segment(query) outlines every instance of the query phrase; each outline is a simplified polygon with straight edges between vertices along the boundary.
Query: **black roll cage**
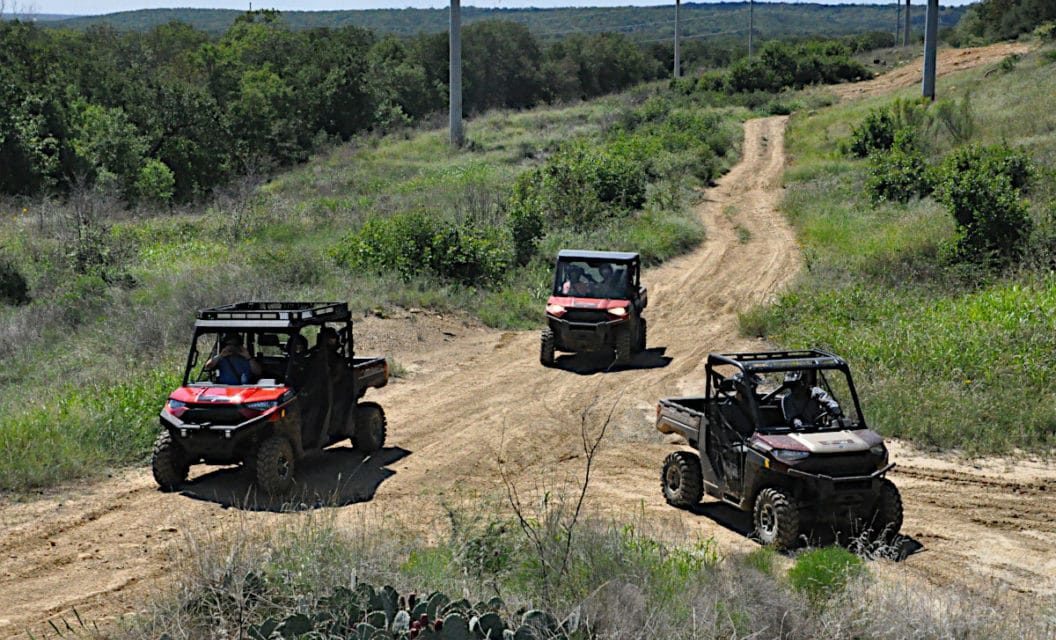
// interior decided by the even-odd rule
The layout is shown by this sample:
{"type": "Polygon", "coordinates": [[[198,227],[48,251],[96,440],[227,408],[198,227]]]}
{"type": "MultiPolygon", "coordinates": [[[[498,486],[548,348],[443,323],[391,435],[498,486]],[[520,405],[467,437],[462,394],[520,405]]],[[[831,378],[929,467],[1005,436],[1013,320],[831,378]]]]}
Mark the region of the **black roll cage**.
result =
{"type": "MultiPolygon", "coordinates": [[[[714,398],[713,392],[724,394],[719,389],[720,383],[728,378],[714,369],[719,366],[731,366],[739,370],[745,379],[756,373],[803,371],[841,371],[845,376],[857,416],[859,428],[868,428],[850,369],[845,360],[833,354],[815,349],[810,350],[723,354],[709,353],[706,364],[706,381],[705,398],[714,398]]],[[[755,393],[747,393],[753,425],[760,425],[758,400],[755,393]]]]}
{"type": "Polygon", "coordinates": [[[257,338],[260,334],[275,334],[298,335],[306,327],[336,325],[339,339],[338,351],[351,367],[354,356],[353,333],[351,315],[345,302],[241,302],[197,311],[195,328],[185,367],[183,386],[191,384],[190,378],[198,361],[197,343],[200,336],[215,333],[218,337],[227,332],[235,332],[246,336],[246,346],[253,354],[257,338]]]}
{"type": "Polygon", "coordinates": [[[632,291],[639,291],[641,284],[640,279],[641,275],[640,262],[640,257],[635,257],[630,259],[607,257],[600,255],[595,256],[559,255],[555,263],[553,282],[551,288],[551,292],[557,292],[560,287],[561,270],[558,268],[561,263],[566,262],[579,262],[605,264],[628,265],[633,275],[630,284],[632,291]]]}

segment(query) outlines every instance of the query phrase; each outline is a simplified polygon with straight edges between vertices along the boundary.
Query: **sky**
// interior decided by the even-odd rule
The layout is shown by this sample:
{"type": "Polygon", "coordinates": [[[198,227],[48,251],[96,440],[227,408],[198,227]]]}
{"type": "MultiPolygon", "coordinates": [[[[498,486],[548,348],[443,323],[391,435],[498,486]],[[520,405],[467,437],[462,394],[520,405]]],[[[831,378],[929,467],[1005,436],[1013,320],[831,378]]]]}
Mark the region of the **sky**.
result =
{"type": "MultiPolygon", "coordinates": [[[[183,7],[245,9],[249,7],[249,0],[88,0],[7,0],[8,7],[14,3],[35,13],[92,15],[147,8],[160,8],[183,7]]],[[[347,0],[343,2],[332,0],[254,0],[254,8],[272,8],[282,10],[332,10],[384,8],[440,8],[448,5],[448,0],[397,0],[393,1],[365,0],[347,0]]],[[[534,7],[590,6],[653,6],[674,4],[672,0],[462,0],[462,6],[515,8],[534,7]]],[[[943,6],[964,5],[974,0],[939,0],[943,6]]],[[[856,0],[860,4],[893,4],[892,0],[856,0]]],[[[849,0],[809,0],[822,4],[847,4],[849,0]]],[[[923,6],[926,0],[913,0],[914,5],[923,6]]],[[[785,0],[793,3],[800,0],[785,0]]]]}

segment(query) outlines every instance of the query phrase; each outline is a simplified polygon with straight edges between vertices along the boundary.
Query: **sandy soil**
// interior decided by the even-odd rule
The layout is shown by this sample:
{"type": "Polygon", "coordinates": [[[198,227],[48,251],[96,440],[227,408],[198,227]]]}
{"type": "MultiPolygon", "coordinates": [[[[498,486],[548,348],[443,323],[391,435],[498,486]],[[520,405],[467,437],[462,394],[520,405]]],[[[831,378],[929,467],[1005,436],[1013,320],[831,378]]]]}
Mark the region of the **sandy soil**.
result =
{"type": "MultiPolygon", "coordinates": [[[[737,334],[737,313],[773,295],[790,281],[802,264],[793,232],[776,208],[782,196],[784,116],[746,122],[743,161],[704,195],[698,210],[708,229],[708,240],[694,252],[648,272],[650,349],[624,370],[608,370],[609,362],[564,356],[554,370],[538,366],[538,333],[493,331],[424,313],[360,323],[356,333],[360,352],[383,346],[413,373],[370,397],[386,407],[390,428],[389,447],[371,460],[340,447],[304,461],[299,472],[304,504],[335,503],[337,518],[352,523],[366,514],[414,513],[416,522],[433,523],[427,495],[493,495],[501,493],[499,464],[527,491],[583,472],[580,422],[586,408],[592,429],[611,410],[612,418],[591,486],[591,506],[605,513],[638,514],[672,530],[716,539],[723,551],[752,549],[747,518],[719,504],[705,504],[690,514],[665,505],[659,490],[659,468],[672,447],[652,427],[657,398],[701,390],[704,358],[709,351],[764,347],[737,334]]],[[[84,618],[104,620],[141,609],[145,595],[167,582],[171,554],[186,527],[219,527],[239,521],[264,526],[293,516],[272,511],[280,506],[254,494],[246,478],[235,470],[202,468],[182,494],[157,492],[147,469],[130,470],[97,484],[65,488],[29,502],[0,504],[0,635],[15,635],[76,608],[84,618]]],[[[955,458],[929,456],[898,445],[893,459],[901,464],[891,476],[903,491],[910,544],[918,550],[899,566],[936,584],[952,582],[1037,595],[1056,593],[1056,466],[1039,461],[1023,465],[993,459],[970,464],[955,458]]]]}
{"type": "MultiPolygon", "coordinates": [[[[956,49],[950,48],[940,49],[937,54],[936,76],[938,77],[988,64],[996,64],[1009,55],[1027,53],[1031,47],[1028,43],[1009,42],[980,47],[956,49]]],[[[923,74],[923,56],[868,81],[836,85],[828,88],[841,99],[849,99],[889,94],[894,91],[921,83],[923,74]]]]}

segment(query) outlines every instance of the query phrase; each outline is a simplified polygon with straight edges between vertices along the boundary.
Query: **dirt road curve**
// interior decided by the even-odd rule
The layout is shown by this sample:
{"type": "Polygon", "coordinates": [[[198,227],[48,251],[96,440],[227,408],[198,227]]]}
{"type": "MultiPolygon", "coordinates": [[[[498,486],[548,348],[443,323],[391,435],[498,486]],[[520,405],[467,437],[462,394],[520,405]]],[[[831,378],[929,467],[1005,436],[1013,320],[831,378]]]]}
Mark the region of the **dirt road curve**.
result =
{"type": "MultiPolygon", "coordinates": [[[[1009,55],[1026,53],[1032,48],[1028,43],[1008,42],[981,47],[957,49],[951,48],[938,50],[936,72],[938,77],[988,64],[996,64],[1009,55]]],[[[889,94],[898,89],[921,84],[923,70],[923,58],[921,57],[868,81],[830,86],[831,91],[842,99],[848,99],[889,94]]]]}
{"type": "MultiPolygon", "coordinates": [[[[708,240],[695,252],[649,272],[651,349],[632,369],[607,373],[580,359],[564,359],[560,370],[539,367],[537,333],[501,333],[462,325],[448,329],[437,347],[418,354],[417,342],[441,333],[421,316],[360,324],[357,336],[361,347],[384,346],[415,373],[375,395],[388,410],[391,448],[377,460],[363,460],[346,448],[328,452],[305,464],[305,491],[336,497],[339,517],[351,521],[364,514],[420,513],[423,493],[497,494],[497,467],[500,456],[524,488],[582,470],[578,421],[584,407],[616,408],[593,486],[593,507],[613,513],[642,512],[653,522],[678,526],[701,536],[714,536],[724,550],[753,548],[743,534],[744,522],[715,504],[690,515],[664,505],[658,489],[658,466],[672,445],[663,444],[651,425],[657,397],[701,389],[703,360],[707,351],[759,347],[737,335],[737,312],[774,294],[796,273],[801,263],[793,232],[778,212],[785,117],[752,120],[746,126],[743,161],[708,192],[699,210],[708,228],[708,240]],[[375,335],[403,335],[381,345],[375,335]]],[[[246,480],[236,472],[208,470],[195,478],[184,495],[157,493],[146,470],[134,470],[107,481],[29,503],[0,505],[0,635],[14,635],[74,608],[91,619],[135,612],[152,586],[165,583],[168,555],[186,526],[221,526],[241,519],[265,525],[293,516],[223,507],[247,494],[246,480]]],[[[899,450],[894,458],[903,464],[894,476],[905,494],[907,531],[925,549],[901,565],[936,582],[998,583],[1023,592],[1054,593],[1056,569],[1056,467],[1040,463],[1012,474],[994,460],[975,468],[899,450]]]]}

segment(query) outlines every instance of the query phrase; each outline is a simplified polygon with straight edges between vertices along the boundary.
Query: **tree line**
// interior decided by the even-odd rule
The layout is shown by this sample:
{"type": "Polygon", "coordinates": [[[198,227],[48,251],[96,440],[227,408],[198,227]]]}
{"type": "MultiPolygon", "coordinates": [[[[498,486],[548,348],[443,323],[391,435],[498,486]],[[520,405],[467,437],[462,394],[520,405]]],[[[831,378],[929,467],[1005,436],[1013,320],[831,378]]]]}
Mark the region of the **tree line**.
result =
{"type": "MultiPolygon", "coordinates": [[[[188,201],[201,197],[226,180],[253,167],[280,165],[301,161],[325,139],[346,140],[357,133],[408,124],[447,107],[448,45],[446,34],[424,34],[409,38],[383,36],[355,27],[292,30],[272,11],[246,12],[217,40],[185,24],[171,23],[143,32],[119,33],[108,27],[94,27],[83,32],[42,28],[30,22],[0,22],[0,193],[26,195],[64,191],[84,182],[114,190],[127,201],[188,201]]],[[[469,114],[495,108],[525,108],[544,102],[593,97],[662,76],[665,61],[619,34],[577,35],[544,47],[522,24],[488,20],[464,29],[464,105],[469,114]]]]}
{"type": "MultiPolygon", "coordinates": [[[[0,22],[0,196],[60,195],[82,187],[102,190],[130,204],[159,205],[200,200],[233,177],[302,161],[322,144],[365,132],[393,130],[446,110],[448,97],[448,34],[426,33],[411,37],[385,36],[357,27],[293,29],[273,10],[244,12],[220,38],[175,21],[143,32],[120,32],[103,25],[82,31],[44,28],[31,22],[0,22]]],[[[550,43],[539,40],[522,23],[483,20],[465,27],[463,35],[464,107],[469,114],[497,108],[519,109],[546,103],[592,98],[671,74],[671,43],[637,44],[625,35],[609,33],[573,34],[550,43]]],[[[701,66],[721,67],[739,59],[738,44],[689,41],[685,56],[701,66]]],[[[839,56],[879,43],[876,34],[844,38],[839,56]]],[[[743,90],[736,82],[728,90],[743,90]]]]}

